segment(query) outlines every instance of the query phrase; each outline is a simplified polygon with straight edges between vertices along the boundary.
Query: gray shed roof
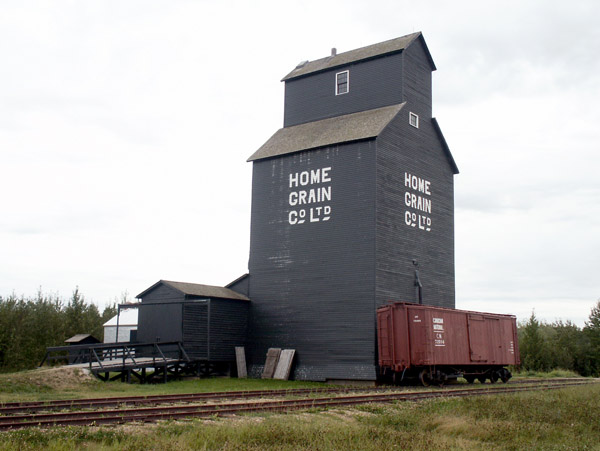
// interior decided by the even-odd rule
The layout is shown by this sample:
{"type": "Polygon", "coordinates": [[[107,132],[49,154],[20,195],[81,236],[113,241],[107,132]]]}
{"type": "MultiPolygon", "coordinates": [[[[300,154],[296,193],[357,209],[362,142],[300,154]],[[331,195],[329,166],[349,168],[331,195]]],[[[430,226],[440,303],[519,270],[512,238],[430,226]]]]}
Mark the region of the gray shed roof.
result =
{"type": "Polygon", "coordinates": [[[72,337],[68,339],[65,340],[65,343],[79,343],[84,340],[89,339],[90,339],[90,341],[100,342],[99,340],[90,334],[77,334],[72,337]]]}
{"type": "Polygon", "coordinates": [[[348,64],[381,56],[388,54],[401,52],[405,49],[417,39],[420,38],[424,44],[427,55],[433,70],[437,70],[422,36],[422,32],[417,32],[411,34],[372,45],[353,50],[313,61],[301,63],[281,80],[285,81],[317,72],[348,64]]]}
{"type": "Polygon", "coordinates": [[[403,107],[405,103],[400,104],[316,121],[280,129],[260,148],[246,161],[252,161],[330,145],[343,143],[377,137],[381,132],[403,107]]]}
{"type": "Polygon", "coordinates": [[[249,301],[249,298],[230,289],[222,287],[190,283],[161,280],[150,287],[135,297],[139,299],[162,283],[186,295],[199,296],[210,298],[215,298],[232,299],[249,301]]]}

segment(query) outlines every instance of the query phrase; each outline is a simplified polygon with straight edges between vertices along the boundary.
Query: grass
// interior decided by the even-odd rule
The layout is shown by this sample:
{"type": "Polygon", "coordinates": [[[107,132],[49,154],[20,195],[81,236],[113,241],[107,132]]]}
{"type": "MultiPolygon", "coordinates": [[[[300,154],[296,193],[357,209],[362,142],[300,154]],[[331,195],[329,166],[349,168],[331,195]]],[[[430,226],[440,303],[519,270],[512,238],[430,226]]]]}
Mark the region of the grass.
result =
{"type": "Polygon", "coordinates": [[[26,371],[8,374],[0,374],[0,402],[58,399],[145,395],[209,392],[248,390],[262,390],[269,389],[327,387],[326,384],[313,382],[224,378],[194,379],[170,382],[166,384],[129,384],[118,382],[102,382],[86,374],[83,370],[63,368],[49,371],[40,370],[26,371]]]}
{"type": "Polygon", "coordinates": [[[517,378],[533,378],[531,377],[540,378],[578,378],[582,376],[574,372],[569,370],[560,369],[556,369],[549,372],[544,372],[529,370],[524,370],[520,372],[513,371],[513,377],[517,378]]]}
{"type": "MultiPolygon", "coordinates": [[[[0,450],[21,450],[45,448],[60,450],[79,448],[110,450],[115,449],[138,450],[244,449],[257,450],[334,450],[427,449],[431,450],[454,449],[478,450],[483,448],[506,450],[537,449],[600,449],[600,384],[558,390],[454,399],[440,399],[415,403],[371,404],[340,410],[312,410],[308,412],[289,414],[258,414],[237,417],[96,428],[88,427],[74,427],[45,430],[33,429],[0,433],[0,450]]],[[[175,393],[179,392],[317,386],[322,384],[258,380],[206,379],[170,383],[166,385],[144,386],[117,383],[88,385],[80,390],[91,390],[90,396],[102,396],[110,394],[175,393]]]]}
{"type": "Polygon", "coordinates": [[[351,409],[280,415],[273,414],[246,416],[233,419],[194,420],[183,422],[167,422],[156,425],[94,428],[67,428],[45,431],[31,430],[0,433],[0,450],[49,448],[58,450],[78,448],[101,449],[155,450],[228,449],[272,450],[357,449],[365,450],[398,449],[458,449],[477,450],[483,448],[509,450],[534,449],[599,449],[600,439],[599,417],[600,411],[600,386],[589,386],[550,391],[458,399],[446,399],[416,403],[401,403],[389,405],[367,405],[351,409]]]}

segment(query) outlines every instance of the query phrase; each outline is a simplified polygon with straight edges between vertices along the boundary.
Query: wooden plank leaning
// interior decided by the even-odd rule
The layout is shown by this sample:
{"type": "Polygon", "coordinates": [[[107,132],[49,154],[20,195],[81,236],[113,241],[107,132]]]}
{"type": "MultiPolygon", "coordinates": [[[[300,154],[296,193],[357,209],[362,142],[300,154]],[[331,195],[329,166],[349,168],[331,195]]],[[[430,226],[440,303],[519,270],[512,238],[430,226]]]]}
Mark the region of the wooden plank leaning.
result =
{"type": "Polygon", "coordinates": [[[295,349],[284,349],[281,353],[273,378],[281,380],[288,380],[289,378],[293,360],[295,353],[295,349]]]}
{"type": "Polygon", "coordinates": [[[237,372],[237,378],[247,378],[247,371],[245,353],[245,347],[235,347],[236,360],[237,372]]]}
{"type": "Polygon", "coordinates": [[[269,348],[267,353],[266,360],[261,379],[272,379],[280,356],[281,350],[280,348],[269,348]]]}

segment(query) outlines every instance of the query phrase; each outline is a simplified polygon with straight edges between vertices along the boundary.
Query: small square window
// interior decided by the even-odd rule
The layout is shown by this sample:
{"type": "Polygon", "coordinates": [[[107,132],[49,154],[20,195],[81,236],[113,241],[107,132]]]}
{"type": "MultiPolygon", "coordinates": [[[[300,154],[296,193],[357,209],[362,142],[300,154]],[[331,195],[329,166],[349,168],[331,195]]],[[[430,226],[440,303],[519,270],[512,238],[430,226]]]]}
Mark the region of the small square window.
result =
{"type": "Polygon", "coordinates": [[[349,71],[345,71],[336,74],[336,95],[344,94],[348,92],[349,92],[349,71]]]}
{"type": "Polygon", "coordinates": [[[414,113],[410,112],[409,115],[409,124],[414,127],[417,128],[419,128],[419,116],[414,113]]]}

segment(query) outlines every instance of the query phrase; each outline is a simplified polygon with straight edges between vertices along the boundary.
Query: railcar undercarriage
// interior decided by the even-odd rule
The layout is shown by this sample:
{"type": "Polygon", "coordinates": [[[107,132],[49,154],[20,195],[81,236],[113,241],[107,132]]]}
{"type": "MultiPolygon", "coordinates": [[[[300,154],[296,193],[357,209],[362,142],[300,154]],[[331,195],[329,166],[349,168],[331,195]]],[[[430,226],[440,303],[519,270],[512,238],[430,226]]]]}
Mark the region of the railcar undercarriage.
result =
{"type": "Polygon", "coordinates": [[[382,374],[382,380],[396,384],[408,383],[417,381],[424,386],[437,385],[443,385],[455,381],[459,378],[464,378],[470,385],[476,380],[483,384],[487,382],[494,383],[500,380],[505,383],[513,376],[508,369],[502,366],[474,366],[466,367],[438,366],[421,366],[419,367],[404,368],[402,371],[394,371],[390,368],[383,369],[382,374]]]}

